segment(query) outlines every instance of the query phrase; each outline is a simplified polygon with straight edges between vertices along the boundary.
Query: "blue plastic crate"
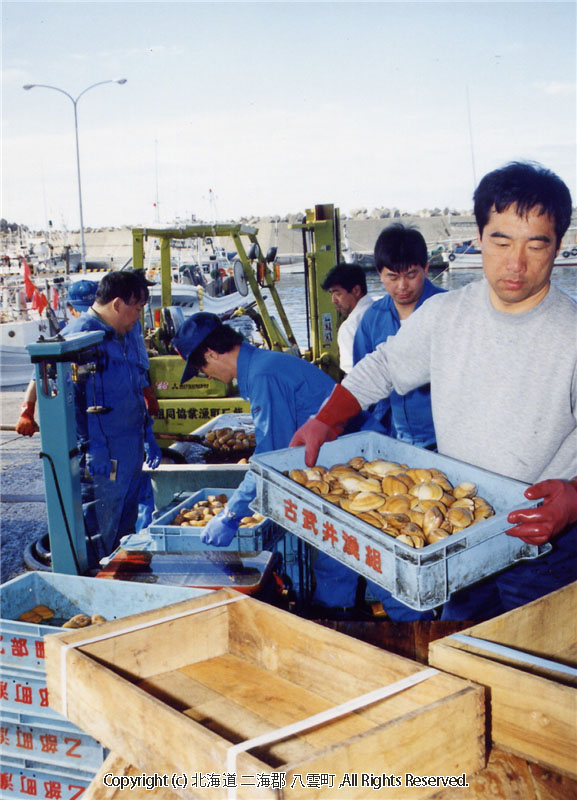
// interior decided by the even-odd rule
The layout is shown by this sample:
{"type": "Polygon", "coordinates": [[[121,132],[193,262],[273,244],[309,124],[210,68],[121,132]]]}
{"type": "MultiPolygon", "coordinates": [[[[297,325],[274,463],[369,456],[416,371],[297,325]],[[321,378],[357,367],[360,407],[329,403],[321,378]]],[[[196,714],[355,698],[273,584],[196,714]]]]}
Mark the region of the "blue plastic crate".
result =
{"type": "Polygon", "coordinates": [[[63,769],[57,769],[34,761],[15,759],[3,755],[0,764],[2,800],[30,800],[32,796],[40,800],[51,800],[55,798],[59,800],[80,800],[92,782],[95,774],[63,769]]]}
{"type": "Polygon", "coordinates": [[[32,714],[47,718],[56,718],[62,722],[66,721],[64,717],[51,708],[49,704],[49,696],[45,672],[20,668],[3,667],[1,674],[4,695],[2,699],[2,713],[6,712],[32,714]]]}
{"type": "Polygon", "coordinates": [[[524,496],[525,484],[436,453],[412,446],[383,435],[369,432],[348,435],[322,446],[317,463],[327,468],[360,455],[367,460],[384,459],[418,468],[434,467],[444,472],[453,485],[466,481],[475,482],[479,494],[493,506],[496,515],[421,549],[414,549],[352,515],[284,475],[284,471],[305,468],[303,447],[285,449],[253,456],[249,465],[256,476],[257,496],[253,508],[389,591],[402,602],[418,610],[430,609],[445,603],[452,593],[524,559],[534,558],[551,550],[551,545],[533,546],[503,532],[510,526],[506,518],[509,510],[536,505],[524,496]]]}
{"type": "Polygon", "coordinates": [[[79,613],[90,615],[98,613],[108,619],[122,618],[140,612],[161,607],[203,594],[204,590],[189,588],[179,588],[160,585],[126,583],[78,576],[63,575],[55,573],[33,572],[21,575],[1,585],[0,596],[0,664],[19,669],[44,671],[43,636],[63,630],[58,624],[34,624],[17,620],[20,615],[38,605],[46,605],[55,612],[55,620],[62,622],[79,613]]]}
{"type": "MultiPolygon", "coordinates": [[[[191,527],[172,524],[180,512],[191,508],[198,502],[204,500],[213,495],[224,495],[228,498],[234,493],[234,489],[214,488],[206,488],[186,496],[182,501],[154,520],[145,533],[125,537],[121,542],[121,546],[127,548],[147,549],[168,552],[209,550],[213,548],[200,540],[205,527],[191,527]]],[[[266,519],[260,523],[250,528],[241,528],[228,546],[218,548],[219,550],[240,551],[260,551],[269,549],[278,537],[276,528],[270,520],[266,519]]]]}
{"type": "Polygon", "coordinates": [[[41,723],[32,725],[6,718],[3,712],[0,716],[0,725],[2,729],[2,754],[13,759],[30,760],[60,769],[64,768],[94,774],[100,767],[107,756],[109,751],[93,738],[69,722],[67,728],[61,729],[54,725],[52,719],[41,719],[41,723]]]}

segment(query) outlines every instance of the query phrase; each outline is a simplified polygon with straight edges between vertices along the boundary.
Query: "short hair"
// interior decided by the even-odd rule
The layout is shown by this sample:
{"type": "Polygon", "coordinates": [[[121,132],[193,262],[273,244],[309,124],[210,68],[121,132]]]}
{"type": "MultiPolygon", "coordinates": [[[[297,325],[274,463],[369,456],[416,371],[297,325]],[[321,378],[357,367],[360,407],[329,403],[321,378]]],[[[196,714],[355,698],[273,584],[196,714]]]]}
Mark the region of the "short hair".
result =
{"type": "Polygon", "coordinates": [[[96,294],[96,303],[100,305],[106,305],[118,297],[128,304],[135,299],[139,302],[144,302],[148,300],[149,294],[147,282],[144,274],[142,270],[129,270],[123,271],[120,270],[107,273],[100,282],[96,294]]]}
{"type": "Polygon", "coordinates": [[[328,272],[321,285],[323,290],[327,291],[336,286],[340,286],[350,293],[355,286],[359,286],[364,296],[367,292],[367,285],[365,272],[362,267],[356,264],[339,263],[328,272]]]}
{"type": "Polygon", "coordinates": [[[406,226],[402,223],[394,223],[383,230],[377,239],[374,250],[374,256],[375,266],[379,273],[385,268],[398,273],[405,272],[412,266],[417,265],[426,268],[428,261],[428,250],[424,237],[418,229],[412,226],[406,226]]]}
{"type": "Polygon", "coordinates": [[[206,362],[206,352],[210,349],[220,353],[225,353],[229,352],[245,341],[244,337],[236,330],[230,326],[225,324],[221,324],[202,340],[200,345],[190,352],[187,359],[187,364],[192,365],[197,371],[201,371],[206,362]]]}
{"type": "Polygon", "coordinates": [[[474,192],[474,212],[478,228],[481,236],[493,208],[499,214],[513,205],[518,216],[524,216],[534,209],[539,209],[539,214],[547,214],[553,219],[558,245],[570,225],[572,210],[572,202],[570,192],[565,183],[552,171],[535,162],[512,162],[485,175],[474,192]]]}

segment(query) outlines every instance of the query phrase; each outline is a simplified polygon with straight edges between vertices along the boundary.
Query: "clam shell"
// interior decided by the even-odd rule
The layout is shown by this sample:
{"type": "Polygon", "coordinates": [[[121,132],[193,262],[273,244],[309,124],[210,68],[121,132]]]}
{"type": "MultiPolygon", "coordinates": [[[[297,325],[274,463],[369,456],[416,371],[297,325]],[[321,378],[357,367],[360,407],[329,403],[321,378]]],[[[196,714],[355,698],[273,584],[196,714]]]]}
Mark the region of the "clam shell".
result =
{"type": "Polygon", "coordinates": [[[389,474],[390,471],[400,467],[401,465],[396,462],[391,462],[378,459],[373,461],[364,463],[363,470],[379,477],[384,477],[389,474]]]}
{"type": "Polygon", "coordinates": [[[472,512],[474,511],[474,503],[472,499],[467,497],[463,497],[458,499],[453,503],[451,507],[452,509],[459,508],[464,508],[472,512]]]}
{"type": "Polygon", "coordinates": [[[464,508],[450,508],[447,515],[449,522],[456,528],[462,529],[471,525],[473,518],[472,512],[464,508]]]}
{"type": "Polygon", "coordinates": [[[397,514],[408,514],[413,505],[414,498],[406,494],[404,495],[391,496],[387,499],[383,508],[385,511],[397,514]]]}
{"type": "Polygon", "coordinates": [[[348,465],[355,470],[360,470],[366,462],[364,458],[360,456],[350,458],[348,465]]]}
{"type": "Polygon", "coordinates": [[[307,477],[303,470],[294,469],[289,471],[289,478],[303,486],[306,485],[307,477]]]}
{"type": "Polygon", "coordinates": [[[425,513],[421,511],[414,508],[407,513],[411,522],[417,525],[422,529],[423,527],[425,513]]]}
{"type": "Polygon", "coordinates": [[[448,537],[450,534],[446,531],[440,528],[431,531],[427,534],[426,539],[427,543],[430,544],[441,540],[448,537]]]}
{"type": "Polygon", "coordinates": [[[412,538],[412,537],[407,534],[399,534],[396,538],[396,540],[414,548],[415,546],[414,542],[412,538]]]}
{"type": "Polygon", "coordinates": [[[408,491],[420,500],[430,499],[435,500],[440,500],[443,495],[443,490],[441,486],[434,482],[429,482],[427,483],[422,483],[416,484],[408,491]]]}
{"type": "Polygon", "coordinates": [[[406,471],[407,475],[412,478],[414,483],[424,483],[431,482],[433,478],[432,472],[428,469],[416,468],[411,468],[406,471]]]}
{"type": "Polygon", "coordinates": [[[383,506],[385,502],[385,498],[379,495],[369,492],[360,492],[350,501],[350,511],[362,511],[364,512],[379,508],[383,506]]]}
{"type": "Polygon", "coordinates": [[[400,533],[408,535],[412,537],[416,536],[422,538],[424,541],[425,535],[421,528],[413,523],[409,522],[404,524],[400,529],[400,533]]]}
{"type": "Polygon", "coordinates": [[[427,534],[441,526],[444,520],[444,515],[438,506],[432,506],[424,513],[422,527],[426,535],[427,534]]]}
{"type": "Polygon", "coordinates": [[[457,499],[462,498],[472,498],[476,494],[477,488],[475,484],[471,482],[463,482],[454,487],[452,492],[453,496],[457,499]]]}
{"type": "Polygon", "coordinates": [[[409,488],[404,481],[397,477],[392,476],[384,477],[381,482],[382,490],[386,495],[391,496],[406,494],[409,488]]]}
{"type": "Polygon", "coordinates": [[[329,493],[330,489],[329,485],[327,482],[320,480],[308,480],[305,487],[318,494],[325,495],[329,493]]]}
{"type": "Polygon", "coordinates": [[[382,518],[387,526],[396,529],[397,531],[405,524],[411,521],[409,517],[403,513],[397,513],[383,512],[382,509],[378,512],[382,518]]]}
{"type": "Polygon", "coordinates": [[[339,482],[344,489],[350,492],[381,492],[381,486],[380,481],[373,479],[365,479],[356,475],[355,477],[340,477],[339,482]]]}

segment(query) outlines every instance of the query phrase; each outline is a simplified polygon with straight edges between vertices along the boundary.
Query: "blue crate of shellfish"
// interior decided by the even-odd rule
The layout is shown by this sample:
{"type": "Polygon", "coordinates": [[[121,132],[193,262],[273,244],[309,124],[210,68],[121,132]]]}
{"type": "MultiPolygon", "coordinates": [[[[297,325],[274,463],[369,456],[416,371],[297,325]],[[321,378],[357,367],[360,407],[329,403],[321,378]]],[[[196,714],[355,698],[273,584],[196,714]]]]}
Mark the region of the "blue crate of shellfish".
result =
{"type": "MultiPolygon", "coordinates": [[[[176,505],[157,517],[143,534],[138,534],[124,538],[120,544],[124,547],[137,547],[142,544],[141,549],[150,549],[167,552],[196,551],[211,550],[212,546],[202,543],[201,538],[206,524],[200,525],[201,519],[192,519],[193,516],[201,517],[200,511],[194,512],[194,507],[201,503],[209,504],[211,498],[220,498],[223,506],[234,492],[234,489],[212,488],[206,488],[188,495],[176,505]]],[[[269,550],[278,538],[277,526],[268,519],[264,519],[248,527],[241,527],[229,545],[217,549],[243,552],[269,550]]]]}
{"type": "Polygon", "coordinates": [[[72,617],[80,613],[90,616],[97,614],[108,619],[115,619],[189,599],[204,593],[201,589],[111,581],[88,577],[67,575],[47,572],[31,572],[19,576],[3,584],[0,593],[0,665],[16,669],[45,671],[43,637],[48,634],[64,631],[62,625],[72,617]],[[47,608],[48,618],[35,623],[18,618],[40,606],[47,608]]]}
{"type": "MultiPolygon", "coordinates": [[[[398,471],[420,470],[425,479],[431,470],[443,473],[452,488],[462,483],[473,484],[477,505],[473,496],[461,498],[447,525],[444,517],[430,533],[430,541],[410,526],[403,529],[414,535],[406,539],[400,528],[418,517],[406,515],[406,522],[386,515],[403,510],[401,503],[385,505],[389,500],[376,501],[371,510],[385,510],[386,523],[375,525],[375,518],[365,510],[372,502],[359,499],[347,512],[343,507],[351,497],[332,496],[321,476],[305,472],[304,447],[285,449],[253,456],[249,465],[256,476],[257,496],[252,508],[392,593],[398,600],[417,610],[428,610],[442,605],[455,592],[502,570],[519,561],[537,557],[551,550],[551,545],[532,545],[506,534],[508,511],[536,505],[524,496],[525,484],[434,452],[428,451],[373,432],[362,432],[345,436],[322,446],[316,463],[328,470],[356,458],[357,469],[365,462],[392,462],[402,466],[398,471]],[[491,508],[484,514],[479,511],[481,497],[491,508]],[[288,476],[294,469],[300,483],[288,476]],[[466,527],[461,523],[471,515],[471,524],[466,527]]],[[[378,483],[364,484],[362,471],[358,483],[348,481],[357,491],[385,495],[382,482],[387,470],[382,468],[378,483]]],[[[413,500],[428,492],[432,503],[441,501],[439,489],[410,489],[408,482],[405,494],[410,498],[405,511],[414,510],[413,500]]],[[[433,474],[426,480],[415,479],[414,483],[435,483],[433,474]]],[[[450,497],[446,501],[445,510],[448,519],[450,497]]]]}

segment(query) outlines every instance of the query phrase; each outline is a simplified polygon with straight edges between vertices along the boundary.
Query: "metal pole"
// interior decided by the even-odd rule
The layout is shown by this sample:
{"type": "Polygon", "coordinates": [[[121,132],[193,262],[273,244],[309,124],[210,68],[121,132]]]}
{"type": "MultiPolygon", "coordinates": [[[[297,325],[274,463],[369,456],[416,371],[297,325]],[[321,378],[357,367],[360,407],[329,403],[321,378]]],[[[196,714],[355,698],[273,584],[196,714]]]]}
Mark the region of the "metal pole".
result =
{"type": "Polygon", "coordinates": [[[69,98],[73,104],[76,156],[77,172],[78,194],[80,225],[81,247],[81,258],[82,272],[86,274],[86,252],[84,231],[81,178],[78,127],[77,104],[81,96],[94,87],[108,83],[117,83],[122,85],[128,81],[124,78],[120,79],[111,79],[98,82],[89,86],[85,89],[74,99],[67,91],[51,85],[37,84],[28,84],[23,86],[23,89],[28,90],[35,88],[45,88],[54,90],[63,94],[69,98]]]}
{"type": "Polygon", "coordinates": [[[78,126],[77,113],[77,100],[73,100],[74,114],[75,138],[76,150],[77,172],[79,207],[80,223],[81,245],[81,258],[82,272],[86,274],[86,252],[84,232],[83,213],[80,164],[78,126]]]}

